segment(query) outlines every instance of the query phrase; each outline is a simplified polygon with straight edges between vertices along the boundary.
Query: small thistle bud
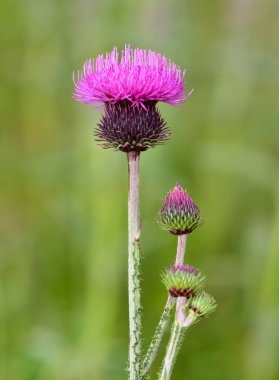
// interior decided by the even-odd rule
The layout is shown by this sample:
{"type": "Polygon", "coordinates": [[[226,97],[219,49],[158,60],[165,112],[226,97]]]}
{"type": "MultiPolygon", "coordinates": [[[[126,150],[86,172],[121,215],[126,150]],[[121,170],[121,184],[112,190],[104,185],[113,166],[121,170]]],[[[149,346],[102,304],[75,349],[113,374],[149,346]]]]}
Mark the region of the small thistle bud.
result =
{"type": "Polygon", "coordinates": [[[199,292],[202,288],[204,284],[204,278],[199,271],[195,268],[189,265],[173,265],[166,269],[162,275],[162,280],[167,289],[172,297],[184,297],[189,298],[193,296],[199,292]]]}
{"type": "Polygon", "coordinates": [[[195,319],[206,316],[213,312],[216,308],[217,304],[215,300],[212,296],[207,293],[204,291],[192,298],[189,306],[189,310],[195,315],[195,319]]]}
{"type": "Polygon", "coordinates": [[[194,229],[203,223],[203,218],[200,213],[200,211],[187,192],[177,183],[173,190],[169,192],[165,199],[163,206],[160,212],[159,219],[159,223],[163,229],[167,230],[176,235],[180,235],[187,234],[191,233],[194,229]]]}
{"type": "Polygon", "coordinates": [[[156,107],[156,102],[148,102],[144,104],[144,107],[138,105],[134,105],[128,101],[116,102],[118,103],[106,102],[105,105],[105,112],[101,120],[95,133],[96,139],[105,148],[113,148],[125,152],[138,151],[136,152],[144,151],[151,147],[161,144],[169,138],[169,131],[164,120],[156,107]]]}

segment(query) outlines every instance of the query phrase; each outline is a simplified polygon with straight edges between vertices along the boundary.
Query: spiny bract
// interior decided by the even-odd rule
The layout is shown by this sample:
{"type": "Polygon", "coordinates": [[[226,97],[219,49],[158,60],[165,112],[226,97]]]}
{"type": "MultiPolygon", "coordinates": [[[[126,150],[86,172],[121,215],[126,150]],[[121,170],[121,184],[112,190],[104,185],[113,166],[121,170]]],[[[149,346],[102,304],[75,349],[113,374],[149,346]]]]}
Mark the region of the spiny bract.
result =
{"type": "Polygon", "coordinates": [[[204,221],[199,209],[186,191],[184,191],[180,184],[177,183],[173,190],[169,192],[165,199],[164,203],[159,215],[159,223],[163,229],[167,230],[172,233],[176,235],[189,234],[204,221]]]}
{"type": "Polygon", "coordinates": [[[115,104],[107,102],[105,105],[105,112],[95,132],[96,140],[105,148],[113,148],[124,152],[137,151],[144,151],[151,147],[164,143],[169,137],[170,133],[163,118],[157,109],[155,103],[146,103],[144,108],[137,105],[133,106],[128,102],[119,102],[115,104]]]}
{"type": "Polygon", "coordinates": [[[204,278],[199,271],[195,268],[191,266],[187,265],[173,265],[165,270],[162,275],[162,280],[168,291],[171,296],[176,297],[184,297],[189,298],[194,295],[201,290],[204,285],[204,278]]]}
{"type": "Polygon", "coordinates": [[[203,316],[209,315],[211,313],[216,309],[217,305],[216,301],[215,300],[212,296],[207,293],[203,291],[192,298],[190,304],[189,308],[198,316],[202,317],[203,316]]]}

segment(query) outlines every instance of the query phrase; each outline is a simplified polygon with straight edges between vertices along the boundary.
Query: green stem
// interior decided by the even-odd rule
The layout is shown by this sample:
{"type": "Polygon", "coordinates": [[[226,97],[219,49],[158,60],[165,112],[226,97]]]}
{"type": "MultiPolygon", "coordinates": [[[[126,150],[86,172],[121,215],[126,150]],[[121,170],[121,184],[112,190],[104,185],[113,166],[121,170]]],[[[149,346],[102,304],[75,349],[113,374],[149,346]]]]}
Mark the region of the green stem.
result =
{"type": "Polygon", "coordinates": [[[129,152],[127,155],[128,159],[129,177],[128,215],[128,282],[129,304],[129,357],[129,380],[140,380],[140,370],[141,364],[140,360],[141,354],[141,316],[140,293],[140,219],[139,196],[139,152],[129,152]]]}
{"type": "Polygon", "coordinates": [[[171,377],[171,375],[177,355],[183,339],[186,328],[181,327],[177,321],[175,320],[173,324],[171,335],[164,360],[164,365],[161,374],[159,378],[161,380],[169,380],[171,377]]]}
{"type": "Polygon", "coordinates": [[[167,328],[172,311],[175,304],[174,299],[170,296],[169,296],[163,312],[160,319],[149,347],[142,364],[142,368],[141,375],[143,377],[147,375],[156,356],[158,352],[160,344],[166,329],[167,328]]]}
{"type": "MultiPolygon", "coordinates": [[[[155,358],[157,354],[164,334],[169,323],[170,318],[172,310],[175,304],[176,300],[169,296],[164,310],[162,314],[154,335],[151,342],[143,361],[142,366],[141,376],[145,377],[148,373],[155,358]]],[[[178,236],[176,257],[175,262],[176,265],[181,265],[184,263],[185,249],[186,251],[187,236],[186,234],[178,236]]],[[[185,305],[185,298],[179,297],[177,301],[177,315],[179,310],[180,315],[182,307],[185,305]]]]}
{"type": "MultiPolygon", "coordinates": [[[[186,328],[182,328],[185,320],[185,316],[184,309],[186,305],[186,297],[178,297],[176,301],[176,317],[174,321],[171,334],[166,353],[163,364],[163,368],[160,376],[160,380],[169,380],[171,376],[172,371],[175,361],[177,355],[185,332],[186,328]]],[[[187,239],[187,234],[178,236],[177,246],[177,250],[175,264],[178,265],[183,265],[184,261],[187,239]]]]}

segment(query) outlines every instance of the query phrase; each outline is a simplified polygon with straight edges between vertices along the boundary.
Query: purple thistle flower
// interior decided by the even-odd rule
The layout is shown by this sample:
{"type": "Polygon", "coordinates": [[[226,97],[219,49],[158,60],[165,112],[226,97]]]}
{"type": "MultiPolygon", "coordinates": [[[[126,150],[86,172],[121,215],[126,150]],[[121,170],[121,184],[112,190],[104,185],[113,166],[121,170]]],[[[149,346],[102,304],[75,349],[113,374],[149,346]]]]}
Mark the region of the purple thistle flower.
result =
{"type": "Polygon", "coordinates": [[[81,72],[78,72],[73,95],[74,99],[82,103],[89,104],[93,104],[107,102],[129,101],[132,105],[142,105],[144,109],[146,102],[156,102],[161,101],[173,105],[180,104],[189,97],[191,93],[185,94],[184,88],[185,74],[177,65],[162,55],[149,50],[136,49],[132,49],[127,45],[119,58],[117,47],[105,55],[99,55],[96,59],[86,61],[81,72]]]}
{"type": "Polygon", "coordinates": [[[164,203],[159,216],[159,223],[161,224],[162,228],[167,230],[174,234],[179,235],[191,233],[194,229],[203,223],[203,219],[197,206],[186,191],[184,191],[180,184],[177,183],[173,190],[169,193],[165,199],[164,203]]]}

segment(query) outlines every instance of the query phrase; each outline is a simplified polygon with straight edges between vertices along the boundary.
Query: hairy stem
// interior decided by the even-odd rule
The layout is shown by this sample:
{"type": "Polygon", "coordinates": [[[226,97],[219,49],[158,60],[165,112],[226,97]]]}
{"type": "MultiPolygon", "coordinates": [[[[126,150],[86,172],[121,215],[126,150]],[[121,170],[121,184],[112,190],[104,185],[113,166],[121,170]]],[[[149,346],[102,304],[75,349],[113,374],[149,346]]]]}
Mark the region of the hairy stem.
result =
{"type": "MultiPolygon", "coordinates": [[[[160,380],[166,380],[170,379],[172,371],[179,348],[184,335],[183,333],[185,329],[182,327],[185,321],[185,314],[184,309],[186,305],[186,297],[178,297],[176,304],[176,317],[174,321],[171,334],[166,353],[163,364],[163,368],[160,376],[160,380]]],[[[186,234],[178,236],[177,249],[175,264],[178,265],[182,265],[184,262],[187,238],[186,234]]]]}
{"type": "Polygon", "coordinates": [[[140,237],[140,220],[139,197],[139,152],[130,152],[126,154],[128,158],[129,178],[128,214],[128,282],[129,304],[129,380],[140,380],[140,373],[141,339],[141,316],[140,293],[140,251],[139,247],[140,237]]]}
{"type": "MultiPolygon", "coordinates": [[[[155,358],[157,354],[163,337],[170,320],[171,312],[175,304],[175,300],[170,296],[169,296],[164,309],[147,352],[145,356],[143,361],[142,366],[141,376],[146,376],[148,373],[155,358]]],[[[175,264],[180,265],[184,263],[185,250],[186,250],[187,235],[178,235],[177,250],[175,264]]],[[[180,324],[182,325],[184,321],[184,313],[183,308],[185,305],[186,299],[183,297],[179,297],[177,301],[176,312],[178,318],[179,315],[180,324]]]]}
{"type": "Polygon", "coordinates": [[[156,356],[158,352],[159,348],[161,342],[166,329],[168,325],[173,308],[175,304],[175,303],[174,299],[170,296],[169,296],[162,314],[149,347],[147,352],[142,363],[142,367],[141,376],[143,377],[147,375],[156,356]]]}
{"type": "Polygon", "coordinates": [[[177,321],[175,320],[173,324],[171,335],[167,349],[163,367],[161,374],[159,378],[161,380],[169,380],[171,377],[171,375],[175,361],[176,358],[183,339],[186,328],[181,327],[177,321]]]}

